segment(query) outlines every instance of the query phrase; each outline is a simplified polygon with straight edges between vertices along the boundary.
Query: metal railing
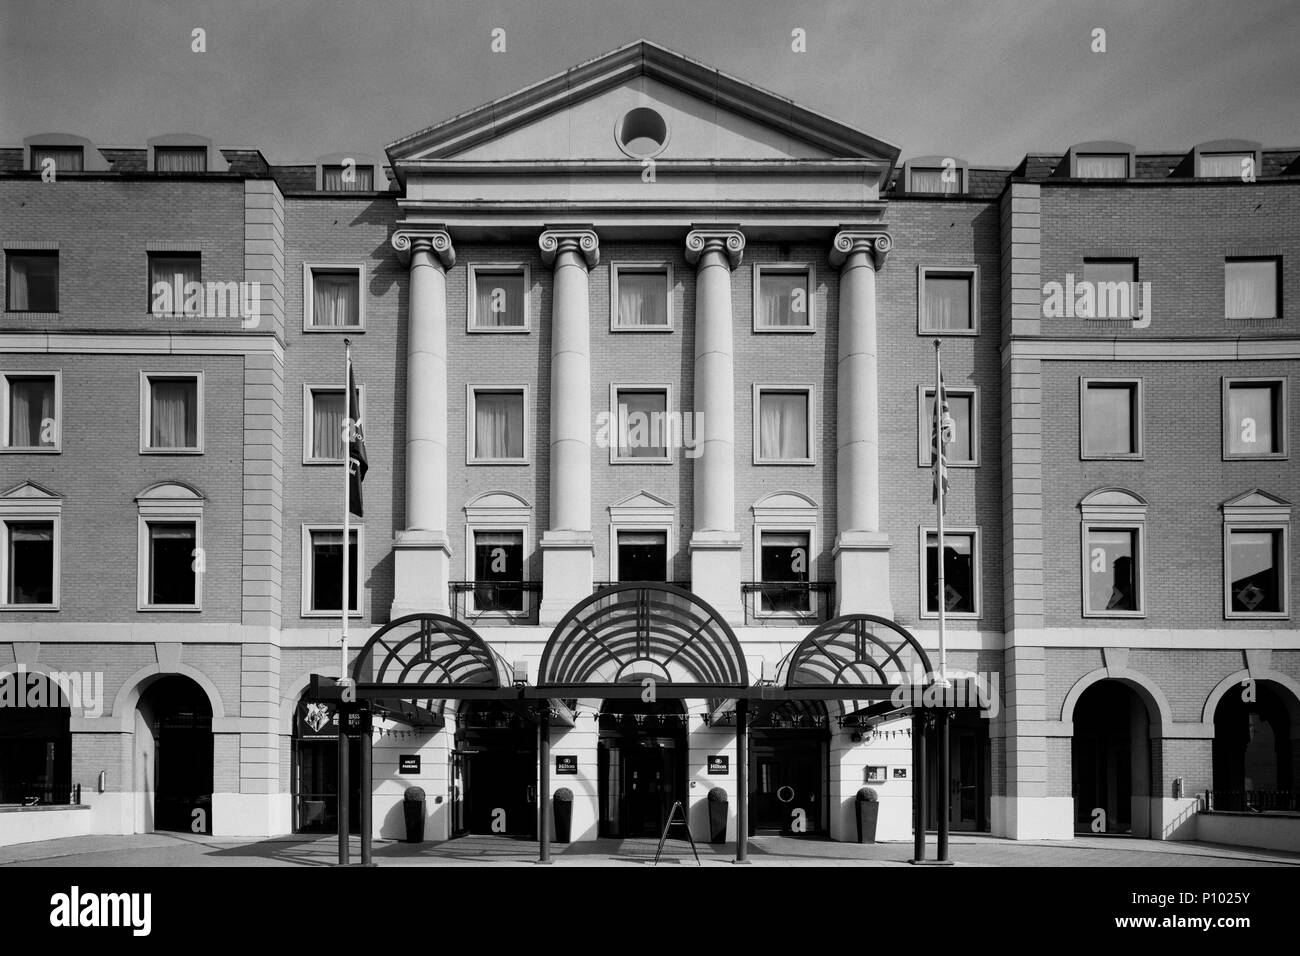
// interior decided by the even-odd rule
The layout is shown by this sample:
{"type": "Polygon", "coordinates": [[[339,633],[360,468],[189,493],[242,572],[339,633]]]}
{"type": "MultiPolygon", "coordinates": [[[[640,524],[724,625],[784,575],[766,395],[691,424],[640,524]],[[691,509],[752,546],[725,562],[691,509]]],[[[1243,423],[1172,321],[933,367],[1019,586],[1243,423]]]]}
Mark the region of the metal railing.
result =
{"type": "Polygon", "coordinates": [[[1248,812],[1262,813],[1279,812],[1300,812],[1300,793],[1289,790],[1205,790],[1204,795],[1204,808],[1209,811],[1248,812]]]}
{"type": "Polygon", "coordinates": [[[449,583],[453,617],[462,621],[475,621],[485,617],[504,619],[514,623],[536,624],[542,586],[541,581],[457,581],[449,583]]]}
{"type": "Polygon", "coordinates": [[[746,625],[787,625],[825,622],[833,616],[834,594],[834,582],[759,581],[742,583],[746,625]]]}
{"type": "MultiPolygon", "coordinates": [[[[602,589],[623,584],[646,583],[646,582],[597,581],[593,583],[593,593],[602,589]]],[[[691,586],[691,580],[673,580],[675,581],[652,582],[647,583],[660,583],[678,587],[689,591],[691,586]]]]}
{"type": "Polygon", "coordinates": [[[27,806],[59,806],[80,804],[81,799],[81,784],[35,784],[22,781],[2,781],[0,785],[0,804],[27,806]]]}

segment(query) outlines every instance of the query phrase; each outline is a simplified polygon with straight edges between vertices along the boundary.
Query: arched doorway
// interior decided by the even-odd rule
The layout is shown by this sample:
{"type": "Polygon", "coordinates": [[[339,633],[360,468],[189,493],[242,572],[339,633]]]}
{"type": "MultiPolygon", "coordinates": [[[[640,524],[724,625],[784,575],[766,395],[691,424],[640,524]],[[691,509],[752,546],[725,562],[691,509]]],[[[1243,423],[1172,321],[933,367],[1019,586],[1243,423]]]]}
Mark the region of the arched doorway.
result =
{"type": "Polygon", "coordinates": [[[1134,689],[1119,679],[1103,679],[1083,691],[1074,707],[1072,749],[1072,786],[1075,833],[1150,835],[1149,805],[1151,773],[1150,718],[1146,705],[1134,689]]]}
{"type": "MultiPolygon", "coordinates": [[[[293,833],[337,832],[339,807],[338,792],[339,759],[337,702],[310,700],[304,692],[295,711],[291,773],[291,787],[293,803],[293,833]]],[[[349,832],[360,832],[360,740],[351,736],[348,741],[349,765],[349,832]]]]}
{"type": "Polygon", "coordinates": [[[1214,712],[1213,777],[1215,810],[1294,810],[1297,806],[1295,779],[1296,727],[1300,704],[1283,689],[1262,679],[1240,689],[1233,688],[1220,699],[1214,712]]]}
{"type": "Polygon", "coordinates": [[[462,806],[453,815],[452,834],[501,834],[532,837],[536,835],[537,809],[537,733],[536,724],[510,702],[493,700],[464,701],[459,709],[455,734],[456,748],[452,755],[452,779],[461,781],[462,806]]]}
{"type": "Polygon", "coordinates": [[[686,803],[687,754],[686,715],[682,702],[677,700],[647,702],[635,698],[604,701],[600,712],[598,749],[599,835],[606,837],[660,837],[674,802],[686,803]]]}
{"type": "Polygon", "coordinates": [[[773,833],[794,836],[816,836],[825,834],[827,822],[826,801],[829,790],[829,720],[825,704],[820,701],[788,700],[769,706],[760,706],[753,719],[750,750],[750,835],[773,833]]]}
{"type": "Polygon", "coordinates": [[[190,678],[180,675],[165,675],[154,680],[140,695],[135,714],[135,756],[136,790],[140,797],[137,819],[138,829],[143,832],[162,831],[212,833],[213,753],[212,707],[202,688],[190,678]]]}
{"type": "Polygon", "coordinates": [[[26,672],[20,669],[15,672],[0,672],[0,804],[35,805],[65,805],[71,802],[71,757],[70,710],[61,689],[43,674],[26,672]]]}

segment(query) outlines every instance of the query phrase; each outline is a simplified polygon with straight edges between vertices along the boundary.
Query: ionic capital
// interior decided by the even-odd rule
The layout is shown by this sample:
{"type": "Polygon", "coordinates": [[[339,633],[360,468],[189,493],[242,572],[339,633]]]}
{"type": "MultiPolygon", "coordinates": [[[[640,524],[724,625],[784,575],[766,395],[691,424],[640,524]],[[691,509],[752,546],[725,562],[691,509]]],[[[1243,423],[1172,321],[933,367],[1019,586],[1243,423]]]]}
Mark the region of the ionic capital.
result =
{"type": "Polygon", "coordinates": [[[588,268],[592,268],[599,263],[599,239],[594,230],[587,228],[566,228],[548,229],[542,232],[539,238],[539,246],[543,263],[550,268],[562,252],[575,251],[582,256],[588,268]]]}
{"type": "Polygon", "coordinates": [[[892,248],[892,238],[888,232],[880,229],[845,229],[838,232],[834,238],[829,260],[833,267],[839,268],[845,264],[854,253],[865,252],[872,256],[873,265],[876,270],[883,268],[887,254],[892,248]]]}
{"type": "Polygon", "coordinates": [[[425,228],[415,227],[413,228],[400,228],[393,233],[391,243],[403,265],[409,266],[413,252],[426,251],[436,255],[445,270],[451,268],[455,261],[455,254],[450,235],[443,229],[435,227],[425,228]]]}
{"type": "Polygon", "coordinates": [[[685,256],[689,264],[697,264],[706,252],[717,251],[725,254],[732,269],[736,268],[741,262],[746,240],[742,232],[737,229],[718,228],[714,229],[705,228],[693,230],[687,234],[685,256]]]}

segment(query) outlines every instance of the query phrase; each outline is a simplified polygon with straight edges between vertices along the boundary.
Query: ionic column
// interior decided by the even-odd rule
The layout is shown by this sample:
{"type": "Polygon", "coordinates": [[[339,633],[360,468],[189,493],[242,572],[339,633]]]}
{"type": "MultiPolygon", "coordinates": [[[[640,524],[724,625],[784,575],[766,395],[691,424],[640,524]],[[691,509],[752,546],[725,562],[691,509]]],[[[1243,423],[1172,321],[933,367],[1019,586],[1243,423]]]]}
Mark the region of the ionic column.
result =
{"type": "Polygon", "coordinates": [[[735,529],[735,424],[733,322],[730,272],[740,264],[746,237],[736,228],[701,228],[690,232],[686,240],[686,260],[697,267],[695,318],[694,410],[701,424],[700,456],[694,460],[694,529],[691,541],[692,590],[731,621],[743,620],[741,601],[740,538],[735,529]]]}
{"type": "Polygon", "coordinates": [[[879,441],[876,276],[893,244],[889,234],[879,229],[846,229],[836,234],[829,257],[831,265],[840,269],[837,387],[837,516],[839,532],[833,547],[838,613],[874,613],[893,618],[889,586],[889,541],[880,526],[879,441]]]}
{"type": "Polygon", "coordinates": [[[397,532],[394,540],[395,588],[392,617],[423,611],[449,613],[450,545],[446,532],[448,428],[447,401],[447,313],[446,270],[454,264],[455,256],[449,233],[439,228],[402,228],[393,234],[392,245],[409,269],[409,288],[406,387],[406,530],[397,532]]]}
{"type": "Polygon", "coordinates": [[[551,326],[549,523],[540,543],[543,557],[543,592],[540,614],[541,623],[556,623],[574,604],[590,595],[593,580],[594,544],[591,528],[592,407],[591,402],[590,333],[588,270],[599,262],[598,236],[589,227],[547,229],[538,239],[543,262],[554,269],[551,326]]]}

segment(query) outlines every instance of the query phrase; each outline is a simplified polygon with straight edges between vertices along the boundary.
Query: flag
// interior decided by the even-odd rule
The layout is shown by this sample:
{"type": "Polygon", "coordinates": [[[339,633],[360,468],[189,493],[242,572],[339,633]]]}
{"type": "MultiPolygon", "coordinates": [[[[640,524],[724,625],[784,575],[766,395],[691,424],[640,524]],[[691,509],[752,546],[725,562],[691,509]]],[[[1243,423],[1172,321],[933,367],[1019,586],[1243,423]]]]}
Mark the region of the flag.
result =
{"type": "Polygon", "coordinates": [[[946,447],[952,441],[955,426],[951,417],[942,377],[940,374],[932,424],[932,465],[934,473],[932,495],[932,503],[938,503],[941,483],[944,497],[943,510],[946,515],[946,501],[949,488],[946,459],[946,447]]]}
{"type": "Polygon", "coordinates": [[[368,469],[361,412],[358,391],[350,361],[348,367],[349,380],[348,385],[348,421],[346,427],[348,444],[349,492],[349,512],[363,518],[362,495],[361,486],[368,469]]]}

